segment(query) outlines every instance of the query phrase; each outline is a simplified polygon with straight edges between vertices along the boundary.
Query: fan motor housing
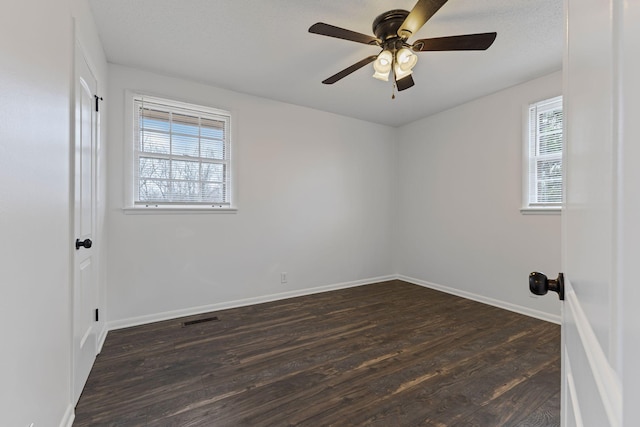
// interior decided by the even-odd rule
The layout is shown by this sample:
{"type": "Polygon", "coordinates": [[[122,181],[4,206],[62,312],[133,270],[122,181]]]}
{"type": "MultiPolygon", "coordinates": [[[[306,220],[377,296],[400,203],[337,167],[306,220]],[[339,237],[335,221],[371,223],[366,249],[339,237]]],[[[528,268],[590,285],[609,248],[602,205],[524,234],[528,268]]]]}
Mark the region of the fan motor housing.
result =
{"type": "Polygon", "coordinates": [[[409,14],[407,10],[396,9],[384,13],[375,18],[372,27],[375,36],[383,42],[389,39],[399,37],[397,33],[398,30],[409,14]]]}

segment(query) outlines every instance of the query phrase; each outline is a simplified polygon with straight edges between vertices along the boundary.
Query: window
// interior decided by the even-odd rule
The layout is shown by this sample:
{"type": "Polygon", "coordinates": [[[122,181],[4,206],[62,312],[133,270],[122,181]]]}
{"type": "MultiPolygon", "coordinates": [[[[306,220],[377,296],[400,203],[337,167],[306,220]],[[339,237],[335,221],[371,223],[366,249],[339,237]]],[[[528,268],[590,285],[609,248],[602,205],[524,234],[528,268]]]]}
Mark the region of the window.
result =
{"type": "Polygon", "coordinates": [[[195,209],[222,209],[231,207],[230,113],[196,105],[181,103],[165,99],[131,94],[132,116],[131,186],[130,207],[136,208],[195,209]]]}
{"type": "Polygon", "coordinates": [[[562,202],[562,162],[563,140],[563,119],[562,96],[542,101],[529,105],[527,119],[527,134],[525,138],[525,154],[526,172],[524,193],[524,203],[523,212],[549,212],[553,211],[559,212],[562,202]]]}

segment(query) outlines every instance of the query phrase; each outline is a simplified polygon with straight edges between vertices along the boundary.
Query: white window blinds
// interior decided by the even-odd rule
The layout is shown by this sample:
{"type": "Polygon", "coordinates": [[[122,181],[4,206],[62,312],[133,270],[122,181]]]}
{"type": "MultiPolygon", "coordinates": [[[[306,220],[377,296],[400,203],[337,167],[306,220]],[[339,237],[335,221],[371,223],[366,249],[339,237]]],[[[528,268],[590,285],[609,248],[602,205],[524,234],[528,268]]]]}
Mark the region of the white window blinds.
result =
{"type": "Polygon", "coordinates": [[[557,208],[561,206],[562,200],[562,162],[563,140],[563,120],[562,97],[557,97],[533,104],[529,106],[528,177],[528,192],[527,207],[534,208],[541,208],[548,207],[557,208]]]}
{"type": "Polygon", "coordinates": [[[230,146],[229,135],[230,115],[225,112],[151,97],[134,97],[134,205],[141,206],[181,205],[198,205],[216,207],[227,207],[230,203],[230,161],[229,156],[230,146]]]}

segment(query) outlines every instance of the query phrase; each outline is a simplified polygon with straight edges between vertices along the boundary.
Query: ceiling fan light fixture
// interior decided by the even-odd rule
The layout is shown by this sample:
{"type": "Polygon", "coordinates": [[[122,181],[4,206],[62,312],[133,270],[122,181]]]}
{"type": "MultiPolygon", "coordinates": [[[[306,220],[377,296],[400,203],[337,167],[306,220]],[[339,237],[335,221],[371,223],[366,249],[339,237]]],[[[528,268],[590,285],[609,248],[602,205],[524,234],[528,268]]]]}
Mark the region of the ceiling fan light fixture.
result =
{"type": "Polygon", "coordinates": [[[409,48],[403,47],[396,52],[394,64],[394,71],[396,80],[399,80],[412,74],[412,70],[415,66],[417,62],[417,56],[409,48]]]}
{"type": "Polygon", "coordinates": [[[412,70],[410,69],[403,69],[397,62],[394,67],[395,79],[399,80],[412,74],[412,70]]]}
{"type": "Polygon", "coordinates": [[[405,47],[399,49],[396,55],[396,64],[404,71],[411,71],[415,66],[417,62],[417,56],[409,49],[405,47]]]}
{"type": "Polygon", "coordinates": [[[374,62],[373,66],[375,72],[373,76],[375,78],[384,81],[388,81],[389,74],[392,67],[393,57],[392,53],[388,50],[383,50],[378,56],[374,62]]]}

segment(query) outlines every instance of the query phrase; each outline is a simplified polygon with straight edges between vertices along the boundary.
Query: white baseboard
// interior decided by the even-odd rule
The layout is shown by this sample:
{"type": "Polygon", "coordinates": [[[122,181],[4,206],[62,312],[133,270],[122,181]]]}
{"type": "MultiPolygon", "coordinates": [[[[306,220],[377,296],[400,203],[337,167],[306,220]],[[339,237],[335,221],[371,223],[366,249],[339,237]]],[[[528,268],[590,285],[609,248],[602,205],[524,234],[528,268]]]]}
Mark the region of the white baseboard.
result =
{"type": "Polygon", "coordinates": [[[395,279],[440,291],[490,305],[553,323],[560,324],[560,316],[476,294],[402,275],[389,275],[360,280],[280,293],[195,307],[111,321],[107,323],[103,333],[99,337],[99,348],[101,348],[106,336],[107,331],[114,330],[193,315],[269,302],[284,299],[371,284],[395,279]]]}
{"type": "Polygon", "coordinates": [[[107,322],[102,322],[102,327],[98,334],[97,339],[97,354],[101,353],[103,346],[107,336],[108,331],[108,327],[107,322]]]}
{"type": "Polygon", "coordinates": [[[553,323],[560,324],[561,320],[560,316],[518,305],[480,295],[441,285],[401,275],[397,275],[395,278],[403,281],[443,292],[479,302],[490,305],[535,318],[553,323]]]}
{"type": "Polygon", "coordinates": [[[72,427],[73,422],[75,418],[74,406],[70,405],[69,405],[66,410],[64,415],[59,425],[59,427],[72,427]]]}
{"type": "Polygon", "coordinates": [[[112,321],[107,323],[107,328],[109,331],[161,321],[210,312],[252,305],[295,297],[303,296],[331,291],[376,283],[395,279],[396,275],[390,275],[366,279],[323,286],[268,295],[201,306],[135,317],[112,321]]]}

